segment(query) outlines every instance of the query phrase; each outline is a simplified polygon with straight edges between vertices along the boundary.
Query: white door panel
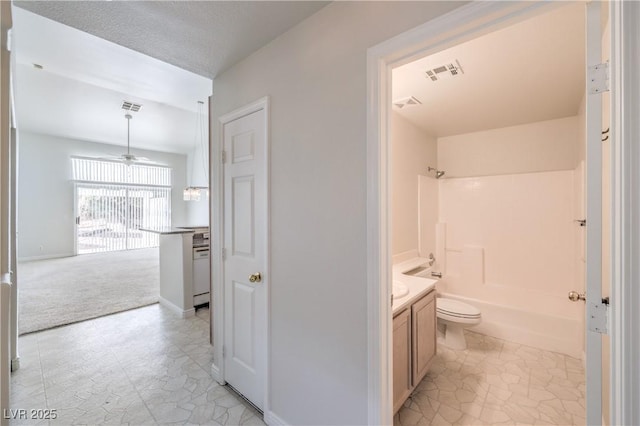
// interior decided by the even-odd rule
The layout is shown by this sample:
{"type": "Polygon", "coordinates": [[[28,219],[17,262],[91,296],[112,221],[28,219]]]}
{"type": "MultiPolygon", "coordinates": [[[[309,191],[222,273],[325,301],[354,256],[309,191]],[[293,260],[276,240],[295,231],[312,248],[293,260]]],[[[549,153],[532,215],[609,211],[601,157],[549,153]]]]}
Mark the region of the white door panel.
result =
{"type": "Polygon", "coordinates": [[[235,362],[241,363],[245,368],[250,369],[252,373],[256,371],[254,351],[255,352],[254,340],[255,338],[255,323],[253,316],[255,309],[255,288],[247,283],[241,283],[234,281],[232,285],[233,310],[231,355],[235,362]]]}
{"type": "Polygon", "coordinates": [[[255,215],[253,201],[255,197],[255,193],[254,176],[241,176],[232,178],[231,187],[233,207],[232,226],[233,232],[232,247],[233,255],[240,256],[251,259],[255,258],[255,242],[254,233],[255,215]]]}
{"type": "Polygon", "coordinates": [[[225,307],[224,344],[224,370],[225,380],[257,406],[263,408],[266,367],[266,249],[267,241],[266,112],[264,108],[223,124],[223,138],[226,161],[224,168],[224,245],[226,253],[224,264],[224,303],[225,307]],[[261,279],[251,281],[250,276],[260,273],[261,279]]]}

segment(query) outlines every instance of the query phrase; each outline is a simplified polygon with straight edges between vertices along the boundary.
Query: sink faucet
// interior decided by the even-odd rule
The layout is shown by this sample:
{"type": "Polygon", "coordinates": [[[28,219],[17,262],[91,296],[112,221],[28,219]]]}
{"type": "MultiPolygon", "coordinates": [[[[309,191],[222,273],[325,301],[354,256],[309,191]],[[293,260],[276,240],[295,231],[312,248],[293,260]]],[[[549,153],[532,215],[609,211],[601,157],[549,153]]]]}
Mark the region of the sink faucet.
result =
{"type": "Polygon", "coordinates": [[[429,266],[433,266],[433,265],[436,260],[433,254],[434,253],[430,253],[428,259],[429,266]]]}
{"type": "Polygon", "coordinates": [[[431,272],[431,276],[434,277],[438,278],[442,278],[442,273],[440,272],[431,272]]]}

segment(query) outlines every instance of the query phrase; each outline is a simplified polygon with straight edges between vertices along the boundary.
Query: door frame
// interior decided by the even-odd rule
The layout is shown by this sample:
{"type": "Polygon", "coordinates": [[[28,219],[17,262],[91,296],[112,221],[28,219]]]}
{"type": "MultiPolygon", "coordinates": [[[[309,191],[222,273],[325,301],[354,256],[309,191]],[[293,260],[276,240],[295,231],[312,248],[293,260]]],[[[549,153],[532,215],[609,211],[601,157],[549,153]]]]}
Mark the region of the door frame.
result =
{"type": "MultiPolygon", "coordinates": [[[[14,203],[12,176],[16,169],[11,167],[13,162],[10,156],[15,155],[15,148],[12,153],[12,141],[15,141],[15,119],[11,77],[15,59],[11,52],[10,30],[12,26],[12,5],[8,2],[0,2],[0,166],[0,249],[0,315],[2,324],[0,326],[0,410],[10,409],[10,376],[12,368],[18,369],[19,365],[17,342],[17,292],[17,288],[13,284],[11,273],[13,250],[15,248],[14,203]]],[[[4,414],[0,419],[0,424],[4,426],[9,423],[4,414]]]]}
{"type": "Polygon", "coordinates": [[[612,180],[611,251],[611,294],[612,302],[609,320],[611,340],[611,424],[640,424],[640,408],[637,403],[640,399],[640,366],[637,361],[640,357],[640,312],[637,308],[640,304],[640,266],[637,260],[640,256],[640,192],[639,188],[640,176],[640,122],[636,119],[640,113],[640,83],[637,78],[640,72],[640,30],[637,24],[640,20],[640,4],[636,2],[623,2],[611,1],[610,6],[611,32],[612,43],[610,67],[612,152],[611,157],[612,180]]]}
{"type": "MultiPolygon", "coordinates": [[[[392,424],[392,330],[390,298],[391,267],[390,239],[391,223],[390,200],[390,147],[388,121],[390,116],[392,69],[422,57],[562,6],[554,2],[473,2],[372,47],[367,52],[367,232],[368,376],[368,424],[392,424]]],[[[640,354],[640,313],[632,308],[640,303],[640,289],[633,287],[640,279],[640,268],[633,261],[640,253],[640,233],[634,225],[640,222],[640,198],[632,190],[637,193],[640,165],[639,149],[633,144],[640,139],[640,126],[632,118],[640,109],[640,87],[634,78],[640,70],[640,64],[632,55],[640,50],[640,31],[633,27],[633,19],[640,17],[640,7],[636,4],[610,2],[612,39],[611,60],[612,89],[621,94],[632,89],[635,96],[613,97],[611,127],[614,151],[612,217],[612,304],[610,309],[612,353],[611,360],[611,418],[614,424],[637,424],[640,419],[639,409],[632,404],[640,395],[640,367],[633,364],[640,354]],[[625,51],[620,50],[623,42],[626,47],[625,51]]]]}
{"type": "MultiPolygon", "coordinates": [[[[211,245],[211,314],[212,342],[214,349],[214,358],[211,370],[214,379],[221,384],[226,384],[223,352],[224,334],[224,282],[225,276],[222,252],[224,245],[224,164],[223,160],[224,142],[224,125],[230,122],[261,110],[265,111],[265,160],[266,216],[265,267],[264,274],[267,279],[264,282],[265,292],[264,321],[266,325],[265,347],[264,351],[266,359],[262,361],[265,367],[263,412],[266,419],[270,410],[269,386],[270,380],[270,349],[271,345],[270,318],[271,295],[270,288],[270,208],[270,102],[269,95],[221,116],[217,120],[218,128],[216,133],[217,137],[210,141],[211,195],[210,201],[211,245]]],[[[214,110],[210,105],[210,111],[214,110]]]]}
{"type": "Polygon", "coordinates": [[[79,227],[78,218],[79,214],[78,207],[78,194],[79,190],[77,182],[73,182],[74,199],[73,203],[74,203],[73,211],[74,229],[74,239],[73,256],[78,256],[78,235],[79,227]]]}

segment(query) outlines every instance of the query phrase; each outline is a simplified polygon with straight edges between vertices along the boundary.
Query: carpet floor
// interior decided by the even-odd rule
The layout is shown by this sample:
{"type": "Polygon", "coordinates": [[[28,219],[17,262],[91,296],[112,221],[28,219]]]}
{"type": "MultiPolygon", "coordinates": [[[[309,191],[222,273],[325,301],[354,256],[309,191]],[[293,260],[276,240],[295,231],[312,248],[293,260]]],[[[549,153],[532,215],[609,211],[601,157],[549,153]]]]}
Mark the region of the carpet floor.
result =
{"type": "Polygon", "coordinates": [[[19,334],[23,334],[81,321],[156,303],[159,299],[159,261],[158,248],[144,249],[83,255],[65,258],[19,263],[18,268],[18,317],[19,334]]]}

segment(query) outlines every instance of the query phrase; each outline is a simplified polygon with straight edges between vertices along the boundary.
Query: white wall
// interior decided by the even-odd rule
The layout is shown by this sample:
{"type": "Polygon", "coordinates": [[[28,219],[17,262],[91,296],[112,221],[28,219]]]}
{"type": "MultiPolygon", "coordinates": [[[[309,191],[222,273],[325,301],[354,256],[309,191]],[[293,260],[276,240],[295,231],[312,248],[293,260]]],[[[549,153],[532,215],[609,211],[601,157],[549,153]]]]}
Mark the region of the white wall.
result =
{"type": "Polygon", "coordinates": [[[366,49],[458,6],[457,2],[334,2],[216,78],[214,84],[213,135],[217,135],[217,117],[267,95],[271,96],[271,200],[271,278],[271,358],[270,409],[287,424],[366,424],[368,402],[366,237],[366,49]]]}
{"type": "MultiPolygon", "coordinates": [[[[393,110],[391,117],[391,136],[392,164],[391,168],[392,208],[392,255],[396,255],[412,250],[419,250],[419,210],[424,215],[432,213],[437,216],[437,187],[432,172],[425,182],[418,175],[427,175],[427,166],[437,167],[437,143],[435,138],[430,136],[393,110]],[[429,185],[429,181],[433,181],[434,185],[429,185]],[[421,197],[417,198],[420,191],[421,197]]],[[[427,254],[435,250],[435,246],[424,247],[427,254]]],[[[434,235],[429,238],[424,238],[423,241],[435,241],[434,235]]],[[[434,232],[434,227],[427,227],[426,232],[434,232]]]]}
{"type": "MultiPolygon", "coordinates": [[[[70,156],[74,155],[87,156],[114,156],[121,155],[123,147],[55,137],[22,131],[18,137],[18,257],[23,260],[39,258],[69,256],[73,255],[75,233],[74,202],[74,186],[72,181],[70,156]]],[[[173,169],[172,176],[174,188],[172,192],[172,225],[188,225],[187,209],[182,197],[182,190],[186,184],[186,156],[182,155],[142,150],[132,150],[137,155],[144,156],[169,166],[173,169]]]]}
{"type": "Polygon", "coordinates": [[[579,149],[578,138],[579,117],[570,117],[453,136],[438,138],[438,163],[440,169],[446,171],[446,177],[486,176],[491,175],[561,170],[572,170],[577,166],[579,149]]]}

